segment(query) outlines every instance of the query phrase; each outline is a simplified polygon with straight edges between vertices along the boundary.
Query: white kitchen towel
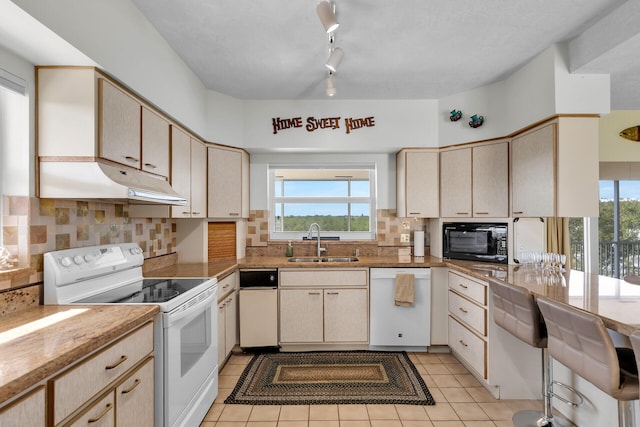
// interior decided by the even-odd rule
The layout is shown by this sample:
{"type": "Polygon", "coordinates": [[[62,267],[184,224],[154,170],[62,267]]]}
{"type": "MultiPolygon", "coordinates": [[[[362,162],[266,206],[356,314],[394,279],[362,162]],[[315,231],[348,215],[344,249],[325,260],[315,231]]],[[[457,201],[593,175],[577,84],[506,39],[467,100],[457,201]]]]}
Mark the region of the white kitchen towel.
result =
{"type": "Polygon", "coordinates": [[[414,303],[414,274],[405,274],[396,274],[394,294],[394,302],[396,306],[412,306],[414,303]]]}

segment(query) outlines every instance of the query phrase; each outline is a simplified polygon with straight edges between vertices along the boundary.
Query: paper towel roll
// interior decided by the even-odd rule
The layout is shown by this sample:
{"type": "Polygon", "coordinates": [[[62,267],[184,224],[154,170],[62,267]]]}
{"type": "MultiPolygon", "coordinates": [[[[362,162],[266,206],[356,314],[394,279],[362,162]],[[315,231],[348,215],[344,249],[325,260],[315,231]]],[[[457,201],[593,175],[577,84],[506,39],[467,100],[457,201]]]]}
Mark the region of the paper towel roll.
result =
{"type": "Polygon", "coordinates": [[[424,235],[424,231],[414,231],[414,246],[413,255],[416,257],[424,257],[424,246],[425,240],[424,235]]]}

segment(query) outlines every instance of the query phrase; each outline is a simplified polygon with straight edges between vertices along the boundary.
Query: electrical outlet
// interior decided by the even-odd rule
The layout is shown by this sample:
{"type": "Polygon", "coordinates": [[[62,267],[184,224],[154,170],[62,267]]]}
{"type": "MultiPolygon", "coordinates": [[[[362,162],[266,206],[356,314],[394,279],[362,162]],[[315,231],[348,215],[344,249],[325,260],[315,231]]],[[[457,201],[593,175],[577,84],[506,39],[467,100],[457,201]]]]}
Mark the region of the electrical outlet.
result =
{"type": "Polygon", "coordinates": [[[401,236],[400,242],[403,243],[409,243],[410,241],[410,235],[407,233],[402,233],[401,236]]]}
{"type": "Polygon", "coordinates": [[[410,228],[410,221],[402,221],[401,226],[402,229],[405,230],[409,230],[410,228]]]}

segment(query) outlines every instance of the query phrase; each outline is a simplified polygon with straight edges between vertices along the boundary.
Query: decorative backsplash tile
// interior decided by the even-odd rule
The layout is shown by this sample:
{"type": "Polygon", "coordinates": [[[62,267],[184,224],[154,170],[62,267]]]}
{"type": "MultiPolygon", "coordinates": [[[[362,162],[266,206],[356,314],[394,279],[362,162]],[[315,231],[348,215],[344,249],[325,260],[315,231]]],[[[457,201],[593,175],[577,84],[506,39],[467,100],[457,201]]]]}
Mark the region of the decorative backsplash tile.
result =
{"type": "Polygon", "coordinates": [[[145,258],[168,254],[175,252],[176,240],[176,225],[174,219],[158,218],[128,218],[128,205],[86,201],[4,196],[2,200],[3,214],[2,228],[3,244],[16,259],[18,267],[31,267],[35,273],[28,283],[35,283],[42,280],[43,263],[42,256],[45,252],[70,248],[103,244],[136,242],[143,249],[145,258]]]}

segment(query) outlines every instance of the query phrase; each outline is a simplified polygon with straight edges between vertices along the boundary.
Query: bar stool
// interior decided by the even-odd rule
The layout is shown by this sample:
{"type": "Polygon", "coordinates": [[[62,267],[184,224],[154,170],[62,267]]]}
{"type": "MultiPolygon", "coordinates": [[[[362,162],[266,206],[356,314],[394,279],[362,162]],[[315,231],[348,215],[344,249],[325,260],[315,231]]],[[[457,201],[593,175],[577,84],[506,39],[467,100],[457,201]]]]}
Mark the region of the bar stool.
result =
{"type": "Polygon", "coordinates": [[[515,426],[573,426],[574,424],[562,417],[552,415],[552,397],[555,396],[569,404],[577,407],[578,403],[571,402],[553,393],[553,384],[558,384],[573,390],[566,385],[552,381],[552,373],[550,359],[547,352],[547,334],[545,325],[533,296],[527,289],[519,286],[489,282],[493,297],[493,318],[495,323],[522,341],[534,347],[542,350],[542,371],[543,381],[542,394],[544,398],[544,412],[532,410],[520,411],[514,414],[512,420],[515,426]]]}
{"type": "Polygon", "coordinates": [[[618,426],[633,426],[634,422],[631,401],[640,399],[640,392],[637,374],[638,372],[633,350],[626,348],[616,348],[602,320],[597,316],[566,304],[561,303],[546,297],[538,297],[537,302],[548,330],[548,349],[552,357],[595,386],[618,401],[618,426]]]}

